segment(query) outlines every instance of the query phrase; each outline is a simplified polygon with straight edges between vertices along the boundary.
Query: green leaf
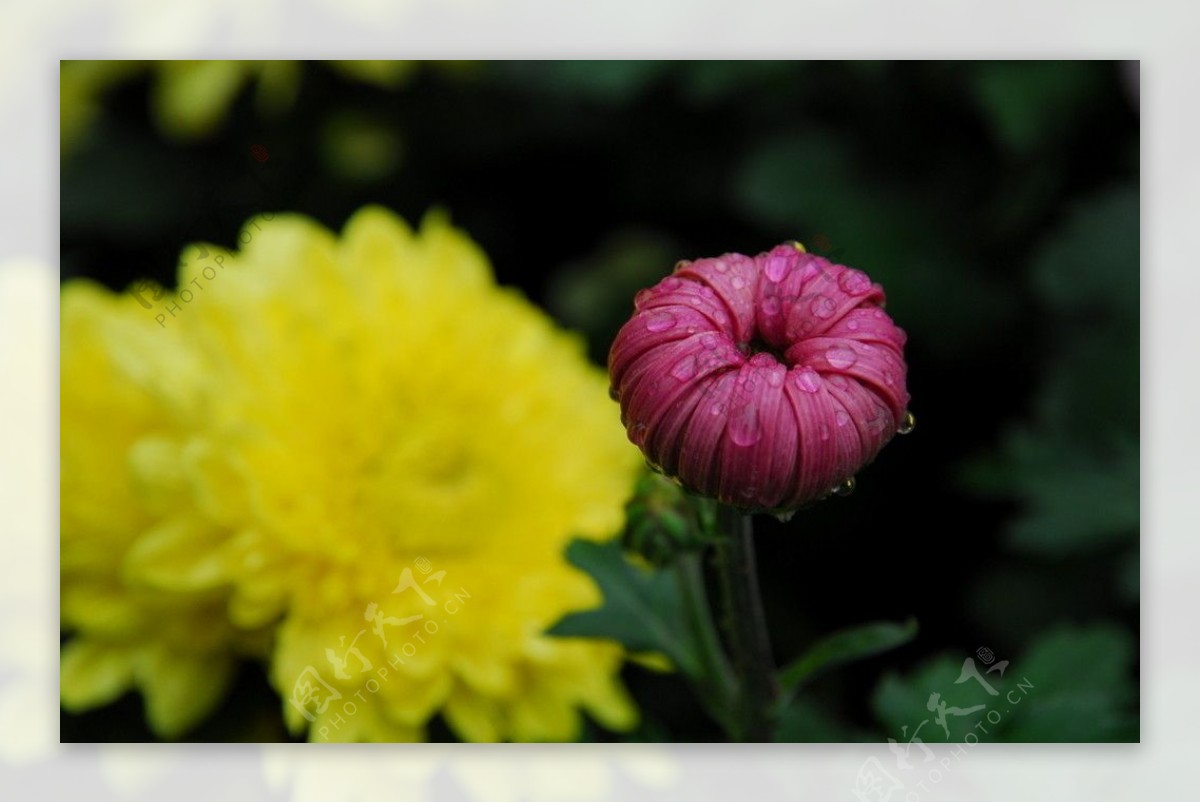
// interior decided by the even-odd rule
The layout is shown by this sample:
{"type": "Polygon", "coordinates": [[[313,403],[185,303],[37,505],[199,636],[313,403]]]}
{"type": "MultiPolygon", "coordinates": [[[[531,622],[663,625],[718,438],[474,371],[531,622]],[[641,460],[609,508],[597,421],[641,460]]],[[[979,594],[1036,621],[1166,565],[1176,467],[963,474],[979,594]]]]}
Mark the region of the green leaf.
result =
{"type": "Polygon", "coordinates": [[[792,663],[781,672],[780,683],[785,694],[793,692],[815,674],[833,667],[879,654],[909,642],[916,636],[918,629],[917,621],[912,617],[904,623],[878,622],[846,629],[833,634],[821,640],[804,655],[792,663]]]}
{"type": "Polygon", "coordinates": [[[1135,642],[1127,631],[1105,623],[1081,627],[1062,627],[1043,634],[1022,655],[1001,667],[1007,655],[998,655],[989,663],[970,653],[938,655],[904,676],[891,672],[879,683],[871,702],[889,737],[904,745],[917,735],[924,742],[962,742],[971,731],[982,741],[1026,742],[1129,741],[1137,740],[1136,693],[1131,667],[1135,642]],[[939,711],[945,712],[944,725],[937,720],[939,711]]]}
{"type": "Polygon", "coordinates": [[[566,549],[566,558],[575,566],[588,573],[598,584],[604,595],[604,605],[599,608],[567,615],[546,632],[553,636],[611,639],[619,642],[633,652],[661,652],[668,656],[679,670],[690,677],[700,677],[701,662],[687,619],[678,585],[672,573],[636,565],[624,555],[618,541],[602,543],[576,539],[566,549]]]}
{"type": "Polygon", "coordinates": [[[1013,667],[1031,686],[1019,706],[1013,706],[1013,716],[1005,725],[1004,740],[1018,742],[1105,742],[1137,740],[1136,697],[1131,668],[1136,644],[1128,631],[1110,624],[1098,624],[1085,627],[1063,627],[1044,634],[1013,667]]]}

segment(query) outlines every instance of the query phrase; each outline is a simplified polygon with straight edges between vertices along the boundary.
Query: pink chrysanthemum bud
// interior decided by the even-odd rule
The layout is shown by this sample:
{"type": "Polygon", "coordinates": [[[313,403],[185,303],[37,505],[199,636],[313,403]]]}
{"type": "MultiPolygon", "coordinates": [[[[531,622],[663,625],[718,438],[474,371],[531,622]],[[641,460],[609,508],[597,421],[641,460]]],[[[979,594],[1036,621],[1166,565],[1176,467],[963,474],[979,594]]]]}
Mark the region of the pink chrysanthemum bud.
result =
{"type": "Polygon", "coordinates": [[[884,291],[863,273],[805,252],[799,244],[784,244],[754,258],[738,254],[679,263],[674,274],[635,296],[636,313],[619,331],[609,355],[610,378],[630,439],[642,449],[650,463],[694,491],[738,507],[787,511],[853,485],[853,476],[896,434],[912,427],[902,348],[907,337],[883,310],[884,291]]]}

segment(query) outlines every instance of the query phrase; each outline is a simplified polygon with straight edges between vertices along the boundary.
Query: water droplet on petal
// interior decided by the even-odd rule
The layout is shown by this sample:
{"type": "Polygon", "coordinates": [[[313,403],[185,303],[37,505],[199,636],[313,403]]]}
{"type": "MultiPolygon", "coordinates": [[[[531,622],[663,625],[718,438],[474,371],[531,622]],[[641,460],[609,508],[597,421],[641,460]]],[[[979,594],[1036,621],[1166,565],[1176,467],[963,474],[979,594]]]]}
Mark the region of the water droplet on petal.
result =
{"type": "Polygon", "coordinates": [[[781,366],[776,366],[768,371],[767,376],[768,384],[772,387],[777,388],[782,385],[787,371],[781,366]]]}
{"type": "Polygon", "coordinates": [[[755,405],[749,404],[742,407],[731,419],[729,423],[729,432],[731,440],[736,444],[743,447],[752,446],[762,438],[762,431],[759,422],[757,409],[755,405]]]}
{"type": "Polygon", "coordinates": [[[901,435],[906,435],[912,432],[915,427],[915,415],[910,411],[905,413],[905,415],[897,431],[901,435]]]}
{"type": "Polygon", "coordinates": [[[851,320],[847,323],[847,327],[852,331],[857,331],[860,326],[859,322],[856,320],[851,320]]]}
{"type": "Polygon", "coordinates": [[[768,296],[763,301],[763,310],[766,315],[771,316],[777,315],[780,311],[780,302],[778,297],[774,296],[768,296]]]}
{"type": "Polygon", "coordinates": [[[713,317],[717,322],[719,324],[723,326],[728,323],[728,316],[723,312],[718,310],[713,313],[713,317]]]}
{"type": "Polygon", "coordinates": [[[827,382],[828,382],[839,390],[845,390],[849,389],[849,380],[844,376],[840,374],[832,374],[825,377],[827,382]]]}
{"type": "Polygon", "coordinates": [[[819,428],[819,435],[822,441],[827,441],[830,437],[830,430],[826,425],[822,424],[819,428]]]}
{"type": "Polygon", "coordinates": [[[742,290],[745,286],[745,280],[739,275],[732,276],[731,283],[735,290],[742,290]]]}
{"type": "Polygon", "coordinates": [[[679,260],[675,265],[674,270],[677,271],[681,270],[687,267],[691,264],[691,260],[679,260]]]}
{"type": "Polygon", "coordinates": [[[780,256],[769,257],[765,269],[765,273],[768,279],[772,282],[781,282],[789,272],[790,268],[787,258],[780,256]]]}
{"type": "Polygon", "coordinates": [[[611,400],[615,401],[619,401],[620,396],[616,388],[610,386],[608,390],[608,394],[611,400]]]}
{"type": "Polygon", "coordinates": [[[642,422],[637,422],[631,429],[629,434],[632,441],[637,446],[642,447],[646,441],[648,428],[646,424],[642,422]]]}
{"type": "Polygon", "coordinates": [[[722,259],[718,258],[714,259],[713,263],[715,270],[719,273],[726,273],[729,269],[729,264],[722,259]]]}
{"type": "Polygon", "coordinates": [[[856,485],[856,481],[854,477],[849,477],[832,490],[833,493],[839,496],[849,496],[855,489],[856,485]]]}
{"type": "Polygon", "coordinates": [[[851,295],[860,295],[864,294],[870,290],[871,284],[869,277],[861,271],[852,269],[844,272],[839,280],[839,284],[843,291],[851,295]]]}
{"type": "Polygon", "coordinates": [[[886,317],[886,313],[884,313],[882,309],[876,308],[873,312],[873,317],[877,319],[883,319],[886,317]]]}
{"type": "Polygon", "coordinates": [[[836,309],[834,302],[828,297],[823,295],[819,295],[811,302],[810,309],[813,315],[822,319],[827,319],[833,315],[836,309]]]}
{"type": "Polygon", "coordinates": [[[882,374],[883,379],[885,384],[889,386],[893,386],[895,382],[895,375],[892,371],[888,370],[884,370],[882,374]]]}
{"type": "Polygon", "coordinates": [[[697,365],[695,355],[688,355],[675,365],[671,372],[672,376],[681,381],[687,381],[693,378],[697,372],[697,365]]]}
{"type": "Polygon", "coordinates": [[[683,286],[683,280],[673,276],[670,276],[660,281],[659,286],[666,290],[670,291],[675,290],[683,286]]]}
{"type": "Polygon", "coordinates": [[[648,458],[646,458],[645,461],[646,466],[652,471],[659,474],[664,474],[663,468],[652,461],[648,458]]]}
{"type": "Polygon", "coordinates": [[[715,416],[720,415],[724,413],[726,408],[724,403],[719,402],[714,404],[710,407],[710,414],[715,416]]]}
{"type": "Polygon", "coordinates": [[[749,364],[758,367],[765,367],[777,365],[775,358],[770,354],[766,352],[757,352],[749,358],[749,364]]]}
{"type": "Polygon", "coordinates": [[[819,391],[821,386],[820,378],[815,371],[807,368],[795,374],[795,384],[807,393],[815,393],[819,391]]]}
{"type": "Polygon", "coordinates": [[[709,333],[702,336],[700,341],[703,347],[708,350],[715,350],[718,344],[716,336],[710,333],[709,333]]]}
{"type": "Polygon", "coordinates": [[[708,299],[712,299],[715,298],[715,293],[712,288],[706,285],[701,285],[700,292],[702,296],[708,299]]]}
{"type": "Polygon", "coordinates": [[[780,523],[786,524],[791,520],[797,511],[794,509],[788,510],[773,511],[772,514],[780,523]]]}
{"type": "Polygon", "coordinates": [[[648,289],[642,289],[635,294],[634,301],[635,308],[640,308],[645,303],[651,299],[653,293],[648,289]]]}
{"type": "Polygon", "coordinates": [[[835,421],[839,427],[844,427],[850,423],[850,416],[843,410],[837,410],[835,413],[835,421]]]}
{"type": "Polygon", "coordinates": [[[660,332],[668,330],[675,326],[676,322],[676,318],[670,313],[664,311],[660,311],[648,315],[645,320],[645,325],[647,330],[653,332],[660,332]]]}
{"type": "Polygon", "coordinates": [[[836,369],[845,369],[849,368],[855,364],[857,360],[857,355],[852,349],[846,346],[832,346],[826,352],[826,359],[831,366],[836,369]]]}

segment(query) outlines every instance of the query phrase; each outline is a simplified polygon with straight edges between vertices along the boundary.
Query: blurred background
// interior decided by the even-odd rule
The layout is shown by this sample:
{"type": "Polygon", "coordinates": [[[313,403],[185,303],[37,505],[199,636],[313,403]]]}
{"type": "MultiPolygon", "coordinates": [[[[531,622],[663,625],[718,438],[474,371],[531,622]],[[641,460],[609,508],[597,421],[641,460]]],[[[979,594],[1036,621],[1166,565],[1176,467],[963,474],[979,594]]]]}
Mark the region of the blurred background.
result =
{"type": "MultiPolygon", "coordinates": [[[[257,211],[300,210],[336,230],[365,203],[381,203],[415,222],[431,207],[444,208],[489,254],[501,283],[520,288],[566,326],[582,333],[599,366],[638,289],[658,281],[678,260],[734,251],[757,253],[787,239],[867,272],[886,287],[889,313],[908,331],[909,384],[917,431],[887,447],[848,499],[834,498],[783,523],[756,520],[762,582],[776,657],[783,664],[825,634],[866,621],[917,619],[920,635],[900,649],[822,676],[808,686],[784,721],[783,741],[842,741],[962,741],[966,719],[948,718],[945,734],[926,703],[932,691],[951,707],[979,703],[980,684],[956,682],[968,657],[980,668],[1010,662],[985,680],[1004,694],[1024,678],[1029,685],[983,741],[1129,741],[1138,739],[1139,507],[1139,135],[1137,64],[1109,62],[625,62],[62,62],[61,265],[63,278],[86,275],[122,291],[147,278],[172,286],[181,245],[197,239],[235,248],[241,224],[257,211]]],[[[626,678],[645,715],[634,740],[705,741],[722,738],[680,679],[631,665],[626,678]]],[[[259,667],[247,666],[226,704],[193,740],[286,740],[277,700],[259,667]]],[[[102,710],[61,720],[62,741],[150,741],[136,695],[102,710]]]]}

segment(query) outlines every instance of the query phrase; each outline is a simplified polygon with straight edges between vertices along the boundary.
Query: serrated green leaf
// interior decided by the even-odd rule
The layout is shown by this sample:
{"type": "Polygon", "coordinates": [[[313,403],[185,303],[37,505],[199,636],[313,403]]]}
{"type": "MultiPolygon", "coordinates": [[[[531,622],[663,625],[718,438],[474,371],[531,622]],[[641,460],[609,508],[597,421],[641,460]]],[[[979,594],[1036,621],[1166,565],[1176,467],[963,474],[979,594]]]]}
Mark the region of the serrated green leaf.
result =
{"type": "Polygon", "coordinates": [[[636,565],[625,557],[617,541],[601,543],[577,539],[567,547],[566,556],[571,564],[588,573],[598,584],[604,596],[603,607],[567,615],[546,632],[555,636],[612,639],[634,652],[660,652],[668,656],[679,670],[691,677],[699,677],[700,662],[687,620],[680,591],[673,574],[636,565]]]}
{"type": "Polygon", "coordinates": [[[1026,742],[1104,742],[1137,740],[1137,726],[1131,668],[1135,647],[1131,633],[1114,625],[1097,624],[1086,627],[1064,627],[1045,634],[1023,656],[1016,670],[1032,686],[1005,726],[1005,741],[1026,742]]]}
{"type": "Polygon", "coordinates": [[[833,634],[821,640],[805,654],[782,670],[779,683],[786,694],[792,692],[819,672],[850,662],[873,656],[911,641],[918,632],[917,620],[911,618],[904,623],[878,622],[846,629],[833,634]]]}
{"type": "Polygon", "coordinates": [[[1003,655],[989,665],[973,655],[942,654],[904,675],[889,673],[877,686],[871,705],[891,738],[903,744],[917,735],[923,742],[961,742],[973,731],[980,740],[1019,742],[1133,741],[1137,739],[1136,692],[1131,671],[1134,643],[1129,632],[1111,625],[1101,624],[1084,627],[1063,627],[1042,635],[1023,654],[999,671],[1003,655]],[[944,711],[944,725],[938,722],[939,711],[944,711]]]}

